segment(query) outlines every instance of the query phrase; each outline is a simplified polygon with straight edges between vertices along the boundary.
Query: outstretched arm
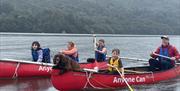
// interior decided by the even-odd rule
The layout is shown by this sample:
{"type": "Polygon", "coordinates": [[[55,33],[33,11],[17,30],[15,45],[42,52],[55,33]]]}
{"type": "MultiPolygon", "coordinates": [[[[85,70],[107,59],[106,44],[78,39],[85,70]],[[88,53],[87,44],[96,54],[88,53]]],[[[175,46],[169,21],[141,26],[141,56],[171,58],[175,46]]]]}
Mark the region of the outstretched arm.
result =
{"type": "Polygon", "coordinates": [[[107,49],[105,48],[103,48],[102,51],[98,50],[94,50],[96,51],[103,54],[107,52],[107,49]]]}
{"type": "Polygon", "coordinates": [[[75,53],[77,50],[78,49],[74,48],[71,50],[63,50],[62,53],[67,55],[71,55],[75,53]]]}
{"type": "Polygon", "coordinates": [[[156,57],[158,56],[153,53],[159,54],[160,52],[160,47],[158,47],[155,52],[154,52],[149,55],[153,58],[158,58],[156,57]]]}

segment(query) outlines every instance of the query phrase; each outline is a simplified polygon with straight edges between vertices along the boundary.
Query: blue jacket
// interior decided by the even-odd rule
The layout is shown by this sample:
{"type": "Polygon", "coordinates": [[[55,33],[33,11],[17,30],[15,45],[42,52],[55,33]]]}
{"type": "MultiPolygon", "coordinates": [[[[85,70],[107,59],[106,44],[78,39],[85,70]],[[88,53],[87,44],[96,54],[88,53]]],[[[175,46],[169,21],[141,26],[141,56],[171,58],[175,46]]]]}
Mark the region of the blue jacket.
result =
{"type": "Polygon", "coordinates": [[[32,57],[33,61],[38,62],[36,61],[41,62],[50,63],[50,49],[48,48],[43,48],[45,49],[38,48],[40,49],[36,50],[31,49],[32,53],[31,51],[32,55],[32,57]]]}
{"type": "MultiPolygon", "coordinates": [[[[106,53],[103,53],[95,52],[95,59],[98,61],[105,61],[106,59],[106,53]]],[[[100,48],[99,46],[97,49],[98,50],[103,51],[101,50],[105,47],[100,48]]]]}

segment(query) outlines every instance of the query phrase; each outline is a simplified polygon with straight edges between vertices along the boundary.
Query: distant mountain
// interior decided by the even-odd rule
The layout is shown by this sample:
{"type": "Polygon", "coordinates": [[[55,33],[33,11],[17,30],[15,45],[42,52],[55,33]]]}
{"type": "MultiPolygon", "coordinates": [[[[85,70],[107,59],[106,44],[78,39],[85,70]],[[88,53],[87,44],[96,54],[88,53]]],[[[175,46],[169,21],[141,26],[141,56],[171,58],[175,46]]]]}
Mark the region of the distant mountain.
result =
{"type": "Polygon", "coordinates": [[[99,33],[104,34],[102,33],[121,34],[180,34],[180,0],[0,0],[0,32],[33,32],[62,33],[99,33]]]}

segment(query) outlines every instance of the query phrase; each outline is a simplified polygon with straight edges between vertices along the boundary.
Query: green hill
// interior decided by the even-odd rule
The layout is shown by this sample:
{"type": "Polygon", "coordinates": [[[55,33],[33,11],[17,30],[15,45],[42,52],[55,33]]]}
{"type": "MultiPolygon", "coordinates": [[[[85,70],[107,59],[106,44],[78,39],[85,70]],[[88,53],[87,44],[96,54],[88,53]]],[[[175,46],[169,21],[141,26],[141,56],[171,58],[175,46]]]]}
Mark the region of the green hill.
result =
{"type": "Polygon", "coordinates": [[[123,34],[180,34],[180,0],[1,0],[0,5],[0,32],[35,32],[60,33],[100,33],[123,34]]]}

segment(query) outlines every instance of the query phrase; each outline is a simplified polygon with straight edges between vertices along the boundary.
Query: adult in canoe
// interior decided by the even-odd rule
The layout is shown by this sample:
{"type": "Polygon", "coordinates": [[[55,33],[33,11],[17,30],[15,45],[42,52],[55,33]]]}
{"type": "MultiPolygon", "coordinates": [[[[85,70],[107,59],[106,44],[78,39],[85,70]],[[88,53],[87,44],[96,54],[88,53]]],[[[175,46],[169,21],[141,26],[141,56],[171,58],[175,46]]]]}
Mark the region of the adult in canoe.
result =
{"type": "Polygon", "coordinates": [[[79,62],[79,56],[78,58],[79,54],[78,56],[78,50],[74,42],[70,41],[69,43],[68,41],[67,49],[65,50],[61,50],[60,53],[64,54],[72,59],[77,62],[79,62]]]}
{"type": "Polygon", "coordinates": [[[101,62],[106,60],[106,58],[107,50],[105,46],[105,42],[104,39],[100,39],[97,44],[97,49],[95,49],[95,58],[97,62],[101,62]]]}
{"type": "Polygon", "coordinates": [[[176,60],[180,59],[180,55],[178,51],[175,46],[172,46],[169,42],[169,37],[167,36],[162,36],[161,39],[162,39],[162,43],[160,47],[157,48],[155,52],[151,53],[150,56],[153,57],[149,60],[150,68],[151,71],[162,70],[166,70],[171,68],[175,66],[175,60],[176,60]],[[161,57],[155,54],[157,54],[169,57],[171,58],[169,59],[162,57],[161,57]]]}
{"type": "MultiPolygon", "coordinates": [[[[120,57],[119,59],[120,51],[119,49],[113,49],[112,52],[112,58],[111,56],[108,60],[108,64],[109,64],[118,68],[119,68],[119,69],[122,73],[123,77],[124,75],[124,70],[120,57]]],[[[108,73],[113,74],[119,74],[115,68],[109,66],[108,69],[108,73]]]]}
{"type": "Polygon", "coordinates": [[[51,49],[47,48],[42,49],[39,42],[38,41],[34,41],[32,44],[31,49],[32,58],[34,62],[41,62],[50,63],[50,50],[51,49]]]}

